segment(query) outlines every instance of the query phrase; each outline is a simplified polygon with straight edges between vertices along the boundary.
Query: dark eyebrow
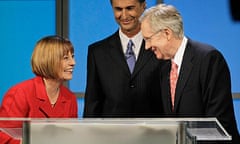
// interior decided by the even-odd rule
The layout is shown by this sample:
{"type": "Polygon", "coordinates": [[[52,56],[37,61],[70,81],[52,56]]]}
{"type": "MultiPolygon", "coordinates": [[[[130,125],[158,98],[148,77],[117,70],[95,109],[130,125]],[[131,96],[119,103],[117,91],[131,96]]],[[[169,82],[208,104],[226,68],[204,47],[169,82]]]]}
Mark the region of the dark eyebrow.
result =
{"type": "Polygon", "coordinates": [[[132,9],[136,7],[133,5],[131,6],[127,6],[126,9],[132,9]]]}
{"type": "Polygon", "coordinates": [[[128,6],[123,8],[124,7],[116,7],[118,6],[114,7],[114,9],[118,10],[127,9],[129,9],[127,10],[132,9],[136,7],[133,5],[128,6]]]}
{"type": "Polygon", "coordinates": [[[118,7],[114,7],[115,10],[122,10],[124,8],[118,7]]]}

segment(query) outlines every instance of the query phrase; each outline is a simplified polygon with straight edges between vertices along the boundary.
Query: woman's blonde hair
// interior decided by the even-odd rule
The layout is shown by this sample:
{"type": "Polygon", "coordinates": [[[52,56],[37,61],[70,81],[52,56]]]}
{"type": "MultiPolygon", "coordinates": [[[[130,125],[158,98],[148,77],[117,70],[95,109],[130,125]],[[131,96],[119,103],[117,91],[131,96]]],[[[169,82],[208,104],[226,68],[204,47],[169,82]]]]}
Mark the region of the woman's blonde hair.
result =
{"type": "Polygon", "coordinates": [[[61,69],[61,60],[63,60],[65,54],[66,56],[70,51],[73,55],[74,51],[74,49],[72,44],[68,39],[58,36],[48,36],[43,38],[37,42],[33,52],[32,55],[31,62],[32,70],[35,75],[47,78],[56,79],[60,78],[59,73],[59,72],[61,69]]]}

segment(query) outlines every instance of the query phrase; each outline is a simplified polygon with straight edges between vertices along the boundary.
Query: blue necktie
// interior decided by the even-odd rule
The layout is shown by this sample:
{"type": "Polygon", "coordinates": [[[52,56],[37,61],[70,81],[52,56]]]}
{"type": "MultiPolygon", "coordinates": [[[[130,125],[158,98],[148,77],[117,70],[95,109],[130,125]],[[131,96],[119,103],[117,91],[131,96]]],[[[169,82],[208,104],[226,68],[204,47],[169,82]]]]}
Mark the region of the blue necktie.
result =
{"type": "Polygon", "coordinates": [[[130,72],[132,73],[135,65],[136,59],[135,60],[135,55],[133,51],[133,47],[134,45],[132,41],[133,40],[129,40],[127,47],[127,51],[126,52],[125,57],[127,61],[130,72]]]}

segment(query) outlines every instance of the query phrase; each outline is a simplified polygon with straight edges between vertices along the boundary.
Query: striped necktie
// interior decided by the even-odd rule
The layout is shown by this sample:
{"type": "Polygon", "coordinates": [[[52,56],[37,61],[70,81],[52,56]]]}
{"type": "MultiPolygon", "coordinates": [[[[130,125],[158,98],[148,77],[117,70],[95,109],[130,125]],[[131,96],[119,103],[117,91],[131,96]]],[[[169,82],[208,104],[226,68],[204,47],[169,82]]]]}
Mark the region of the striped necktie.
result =
{"type": "Polygon", "coordinates": [[[126,60],[130,71],[132,74],[135,64],[136,60],[135,55],[133,49],[134,44],[133,44],[132,40],[129,40],[127,47],[127,49],[125,55],[126,60]]]}
{"type": "Polygon", "coordinates": [[[174,62],[172,60],[170,75],[170,81],[171,95],[172,109],[173,111],[174,107],[175,93],[176,86],[178,77],[178,65],[174,62]]]}

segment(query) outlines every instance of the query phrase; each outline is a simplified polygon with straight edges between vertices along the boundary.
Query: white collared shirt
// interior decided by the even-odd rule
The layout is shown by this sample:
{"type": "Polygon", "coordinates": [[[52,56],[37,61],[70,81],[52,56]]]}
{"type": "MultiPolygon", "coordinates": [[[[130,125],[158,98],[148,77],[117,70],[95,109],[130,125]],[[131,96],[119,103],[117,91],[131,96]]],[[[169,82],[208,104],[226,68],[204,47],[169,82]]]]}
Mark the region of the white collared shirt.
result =
{"type": "Polygon", "coordinates": [[[188,40],[184,35],[182,42],[175,55],[173,60],[178,66],[178,74],[179,74],[181,66],[184,53],[187,43],[187,39],[188,40]]]}
{"type": "Polygon", "coordinates": [[[134,45],[134,46],[133,50],[137,60],[137,58],[138,58],[141,46],[143,41],[143,37],[141,31],[133,37],[132,38],[127,37],[121,30],[120,28],[119,30],[119,34],[123,50],[124,53],[126,53],[128,43],[130,39],[133,41],[134,45]]]}

